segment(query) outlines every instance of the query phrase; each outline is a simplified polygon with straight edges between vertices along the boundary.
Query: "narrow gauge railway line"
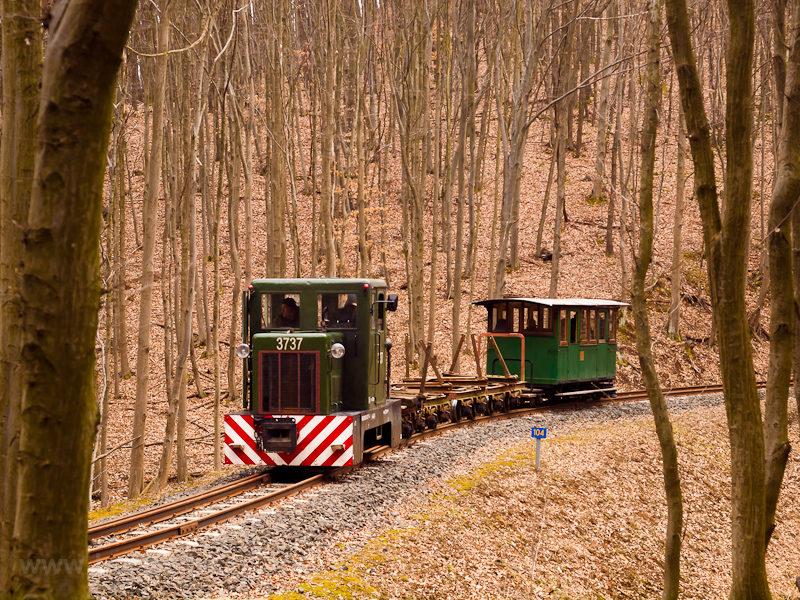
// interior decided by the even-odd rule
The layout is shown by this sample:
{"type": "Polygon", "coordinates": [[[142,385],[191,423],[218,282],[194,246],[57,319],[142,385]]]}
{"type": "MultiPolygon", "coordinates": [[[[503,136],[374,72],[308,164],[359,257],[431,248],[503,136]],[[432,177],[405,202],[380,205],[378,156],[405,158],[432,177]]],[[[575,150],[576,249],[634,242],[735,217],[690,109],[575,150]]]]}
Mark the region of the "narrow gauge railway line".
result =
{"type": "Polygon", "coordinates": [[[267,472],[262,472],[206,491],[181,500],[161,505],[148,510],[136,512],[117,519],[105,521],[89,527],[87,538],[91,541],[117,534],[121,534],[139,527],[155,524],[176,517],[183,515],[199,508],[216,503],[241,494],[267,483],[271,483],[271,475],[267,472]]]}
{"type": "MultiPolygon", "coordinates": [[[[98,524],[89,528],[89,540],[94,542],[89,549],[89,563],[93,564],[201,531],[237,516],[289,497],[332,479],[337,479],[360,465],[334,469],[324,474],[317,474],[294,484],[276,484],[270,471],[259,473],[174,502],[98,524]],[[111,537],[143,528],[152,529],[120,540],[111,537]],[[210,508],[192,518],[191,513],[203,507],[210,508]],[[176,518],[181,520],[172,524],[164,522],[176,518]],[[266,486],[265,494],[258,490],[266,486]],[[241,495],[245,498],[233,501],[241,495]]],[[[446,431],[479,423],[518,417],[553,410],[568,410],[582,406],[621,402],[633,402],[647,399],[647,391],[620,392],[616,398],[607,398],[591,401],[580,401],[517,409],[445,424],[417,433],[401,442],[401,448],[446,431]]],[[[685,396],[706,393],[718,393],[723,389],[719,384],[664,390],[665,396],[685,396]]],[[[365,451],[364,464],[392,451],[387,445],[365,451]]]]}

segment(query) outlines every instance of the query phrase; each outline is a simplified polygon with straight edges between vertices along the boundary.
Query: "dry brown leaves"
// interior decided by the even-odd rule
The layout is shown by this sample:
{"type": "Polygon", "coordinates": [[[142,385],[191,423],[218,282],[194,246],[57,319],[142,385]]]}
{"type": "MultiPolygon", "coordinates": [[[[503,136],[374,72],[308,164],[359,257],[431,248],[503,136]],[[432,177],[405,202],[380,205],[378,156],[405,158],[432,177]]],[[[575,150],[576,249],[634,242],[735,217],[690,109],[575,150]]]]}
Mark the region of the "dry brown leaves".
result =
{"type": "MultiPolygon", "coordinates": [[[[541,471],[534,471],[534,442],[504,448],[490,448],[438,488],[402,507],[402,516],[379,531],[366,533],[363,550],[353,553],[331,550],[318,560],[322,570],[311,578],[285,580],[287,591],[303,589],[305,597],[407,599],[553,598],[558,599],[651,599],[660,596],[666,511],[659,447],[651,417],[585,428],[546,441],[541,471]],[[333,562],[337,570],[323,570],[333,562]]],[[[730,584],[730,463],[724,407],[695,410],[673,419],[679,449],[684,505],[681,598],[702,600],[727,598],[730,584]]],[[[793,580],[800,572],[799,517],[796,508],[800,499],[800,461],[792,454],[787,469],[778,515],[778,525],[768,552],[768,573],[774,598],[800,599],[793,580]]],[[[798,440],[796,412],[792,410],[790,439],[798,440]]]]}

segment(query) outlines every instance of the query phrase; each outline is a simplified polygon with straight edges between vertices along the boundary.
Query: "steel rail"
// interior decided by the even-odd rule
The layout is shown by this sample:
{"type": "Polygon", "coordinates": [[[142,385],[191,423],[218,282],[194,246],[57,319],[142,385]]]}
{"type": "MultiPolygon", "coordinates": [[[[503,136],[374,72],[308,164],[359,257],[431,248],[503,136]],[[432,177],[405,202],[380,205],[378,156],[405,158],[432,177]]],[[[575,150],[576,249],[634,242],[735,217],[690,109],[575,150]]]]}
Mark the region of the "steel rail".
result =
{"type": "Polygon", "coordinates": [[[226,521],[241,514],[261,507],[265,505],[291,496],[319,484],[325,479],[326,475],[319,474],[310,478],[243,503],[235,505],[196,519],[107,545],[89,549],[88,558],[90,564],[116,557],[137,550],[143,549],[165,541],[188,535],[209,527],[226,521]]]}
{"type": "Polygon", "coordinates": [[[270,482],[270,473],[260,473],[220,486],[199,494],[191,496],[175,502],[162,505],[149,510],[134,513],[121,518],[108,521],[89,527],[88,532],[88,540],[92,540],[132,530],[141,525],[154,524],[186,513],[206,505],[238,495],[264,484],[270,482]]]}

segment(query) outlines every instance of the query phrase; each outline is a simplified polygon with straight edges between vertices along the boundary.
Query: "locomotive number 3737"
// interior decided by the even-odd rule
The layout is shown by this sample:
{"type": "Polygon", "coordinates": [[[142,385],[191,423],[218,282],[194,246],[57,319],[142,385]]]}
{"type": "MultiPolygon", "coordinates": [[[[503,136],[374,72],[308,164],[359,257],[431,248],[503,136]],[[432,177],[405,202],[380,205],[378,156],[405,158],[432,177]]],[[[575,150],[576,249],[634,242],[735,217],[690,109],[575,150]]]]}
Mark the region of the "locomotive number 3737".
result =
{"type": "Polygon", "coordinates": [[[277,350],[299,350],[302,342],[304,338],[298,337],[278,337],[277,340],[277,350]]]}

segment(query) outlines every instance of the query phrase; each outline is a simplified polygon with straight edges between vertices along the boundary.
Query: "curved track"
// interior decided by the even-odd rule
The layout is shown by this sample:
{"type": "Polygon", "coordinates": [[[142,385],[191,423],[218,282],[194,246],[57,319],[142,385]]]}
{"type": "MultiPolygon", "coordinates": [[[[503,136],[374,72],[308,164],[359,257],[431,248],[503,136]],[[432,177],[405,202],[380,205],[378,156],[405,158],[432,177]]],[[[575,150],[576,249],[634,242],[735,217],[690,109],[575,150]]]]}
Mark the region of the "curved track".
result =
{"type": "MultiPolygon", "coordinates": [[[[335,479],[360,466],[356,465],[332,470],[322,474],[316,474],[296,483],[284,485],[274,483],[273,470],[250,476],[177,501],[101,523],[89,528],[89,560],[89,564],[113,558],[163,542],[185,536],[226,521],[236,516],[286,498],[331,479],[335,479]],[[148,528],[157,528],[117,541],[112,537],[137,529],[148,528]],[[256,495],[233,504],[219,504],[244,495],[256,495]],[[218,504],[217,509],[201,511],[195,516],[186,516],[194,511],[218,504]],[[264,493],[257,492],[258,488],[273,486],[264,493]],[[96,540],[111,538],[100,546],[96,540]],[[181,520],[173,524],[164,522],[169,520],[181,520]]],[[[523,408],[441,425],[421,432],[401,441],[400,448],[448,430],[484,422],[512,418],[546,411],[570,409],[580,406],[598,405],[616,402],[633,402],[647,399],[647,391],[619,392],[617,397],[523,408]]],[[[670,397],[722,392],[721,384],[663,390],[664,395],[670,397]]],[[[364,464],[392,451],[388,445],[364,450],[364,464]]]]}

